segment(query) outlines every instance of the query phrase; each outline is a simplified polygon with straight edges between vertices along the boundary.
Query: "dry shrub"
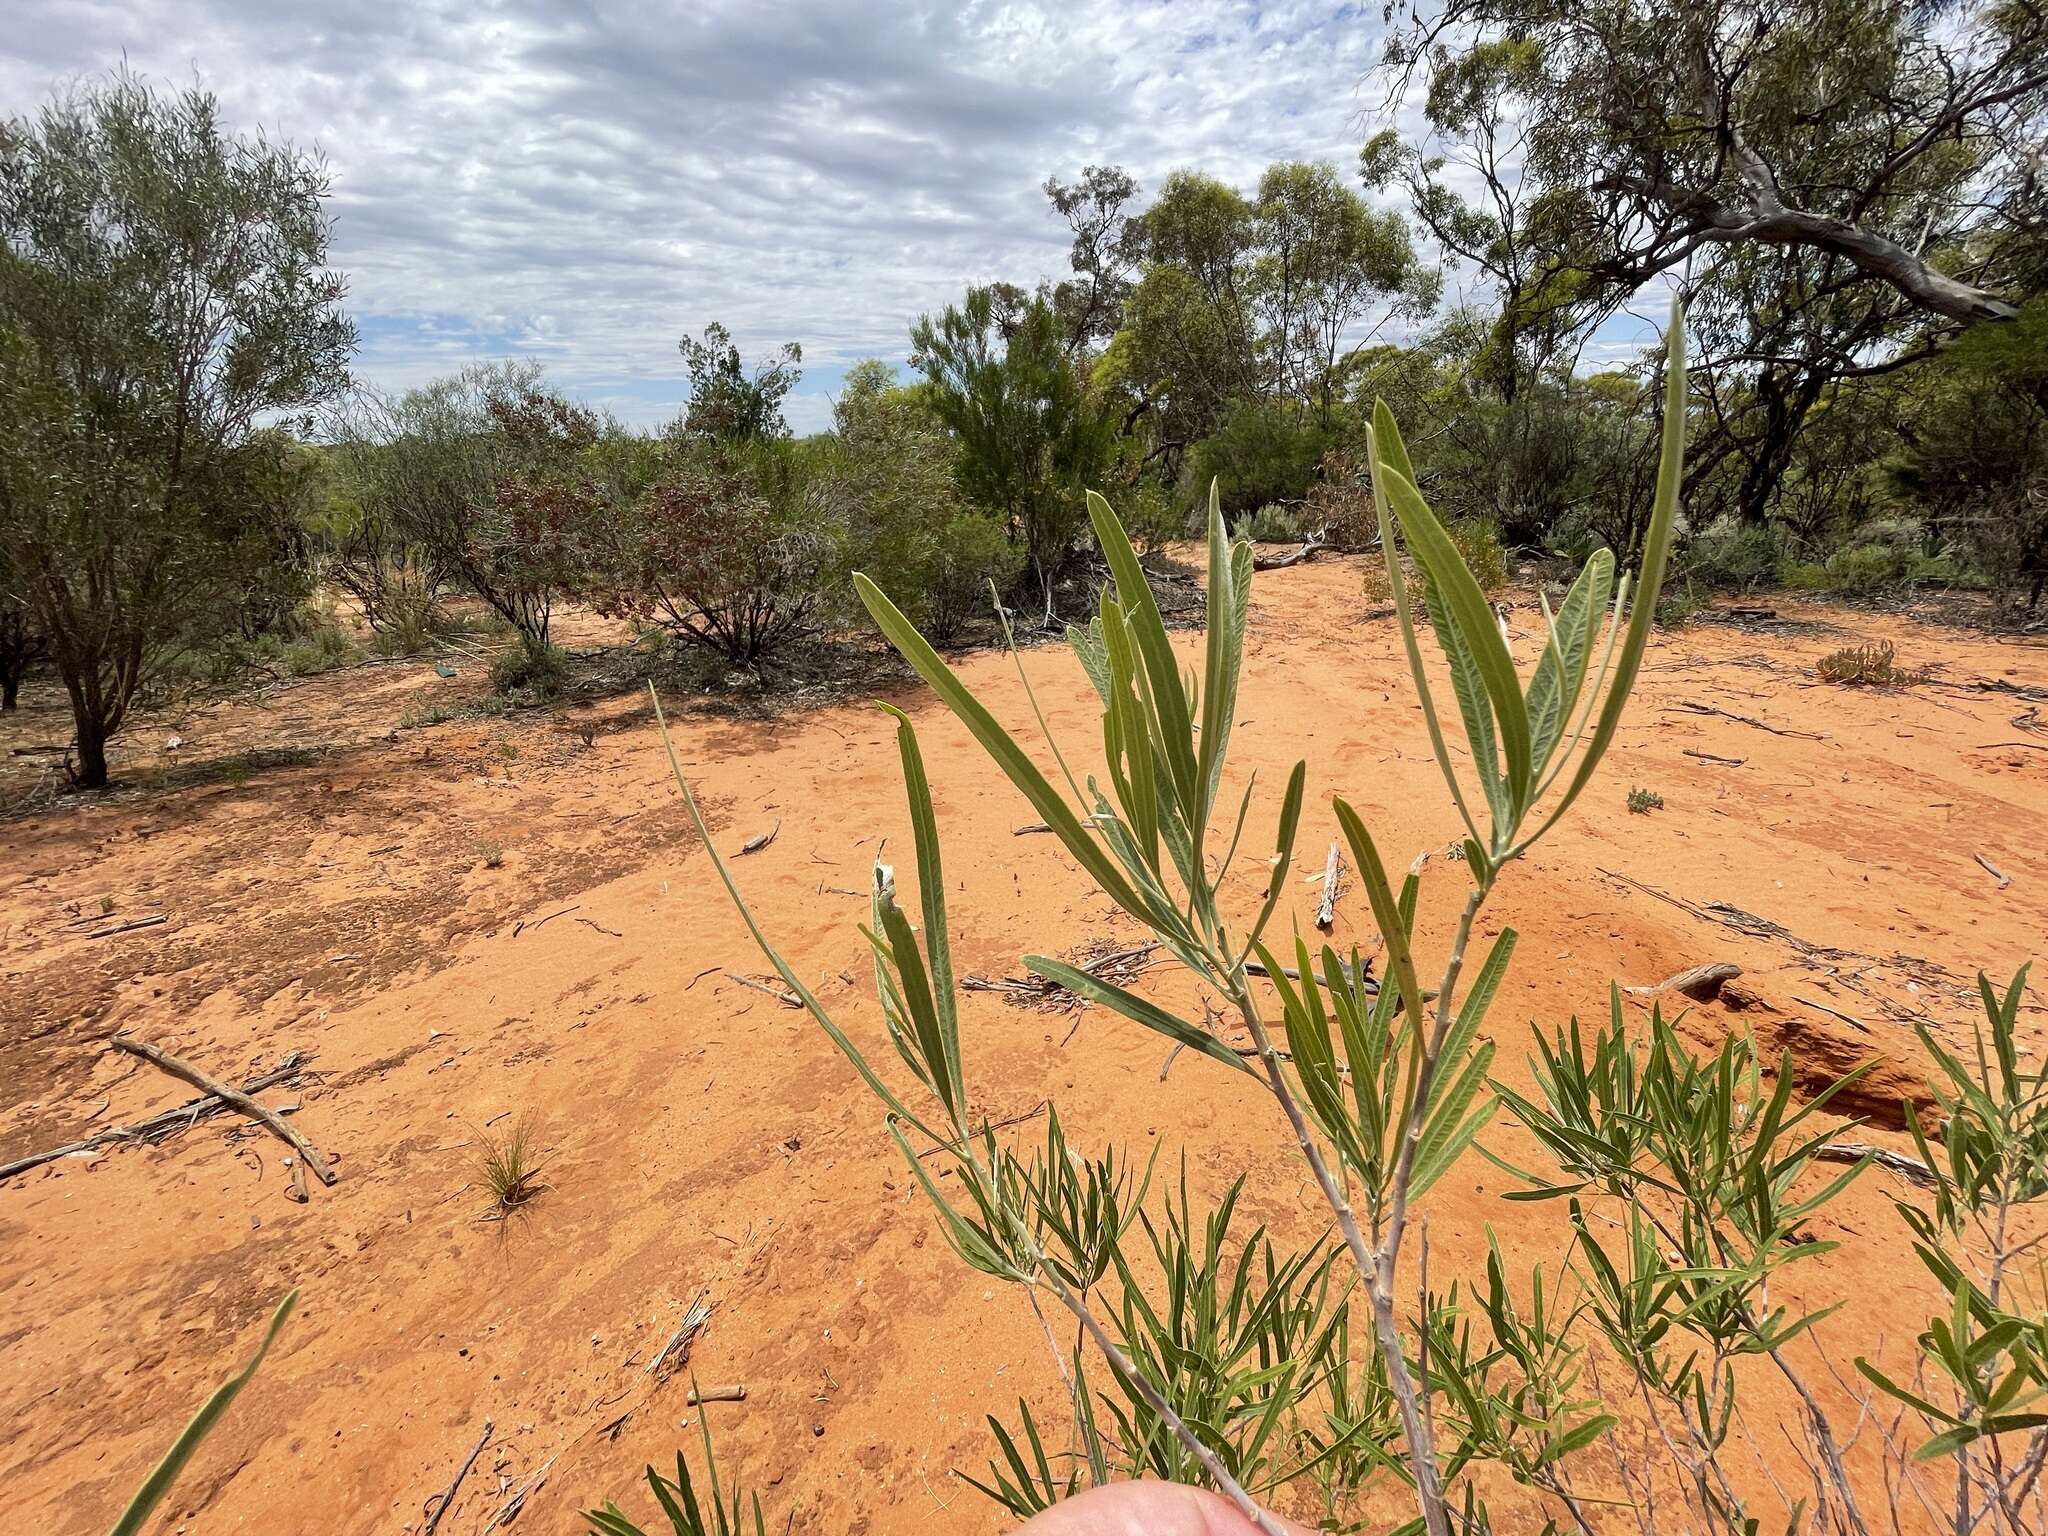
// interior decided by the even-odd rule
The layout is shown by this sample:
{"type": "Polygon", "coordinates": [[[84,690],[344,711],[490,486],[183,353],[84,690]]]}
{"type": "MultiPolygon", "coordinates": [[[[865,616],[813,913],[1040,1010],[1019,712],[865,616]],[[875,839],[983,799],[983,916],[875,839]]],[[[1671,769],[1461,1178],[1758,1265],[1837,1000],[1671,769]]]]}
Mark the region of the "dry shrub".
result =
{"type": "Polygon", "coordinates": [[[1899,687],[1925,682],[1926,672],[1900,667],[1895,661],[1895,646],[1888,640],[1873,645],[1846,647],[1826,654],[1816,663],[1815,672],[1822,681],[1846,686],[1899,687]]]}

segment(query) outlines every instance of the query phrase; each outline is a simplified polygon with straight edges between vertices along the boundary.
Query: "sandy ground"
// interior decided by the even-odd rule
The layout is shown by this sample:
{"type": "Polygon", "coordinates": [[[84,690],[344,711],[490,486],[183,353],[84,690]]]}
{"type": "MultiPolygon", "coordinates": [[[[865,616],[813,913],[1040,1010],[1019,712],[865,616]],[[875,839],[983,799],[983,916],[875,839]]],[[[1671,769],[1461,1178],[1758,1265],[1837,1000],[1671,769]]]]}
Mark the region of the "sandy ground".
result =
{"type": "MultiPolygon", "coordinates": [[[[343,1175],[297,1204],[278,1142],[227,1116],[163,1142],[69,1159],[0,1184],[0,1477],[17,1531],[100,1532],[197,1403],[248,1354],[275,1299],[296,1284],[304,1299],[265,1370],[194,1461],[155,1528],[191,1532],[412,1532],[489,1421],[493,1433],[440,1530],[470,1536],[526,1489],[519,1530],[576,1531],[575,1512],[612,1496],[647,1512],[639,1470],[697,1436],[685,1377],[650,1378],[646,1365],[696,1297],[715,1307],[688,1367],[705,1383],[746,1383],[747,1402],[711,1408],[722,1461],[760,1489],[776,1530],[990,1533],[1000,1520],[952,1471],[986,1464],[984,1416],[1028,1395],[1057,1420],[1057,1384],[1026,1310],[950,1257],[889,1147],[877,1109],[812,1023],[717,970],[765,971],[688,830],[643,699],[395,732],[408,700],[479,686],[418,664],[365,668],[137,730],[131,775],[182,735],[167,784],[0,821],[0,1161],[183,1102],[185,1087],[100,1043],[125,1029],[237,1081],[300,1049],[318,1074],[272,1094],[343,1175]],[[474,1141],[525,1114],[545,1147],[545,1194],[509,1222],[482,1223],[474,1141]],[[165,923],[96,940],[97,928],[159,914],[165,923]],[[245,754],[315,744],[310,759],[245,754]]],[[[1488,1022],[1516,1081],[1529,1027],[1605,1010],[1609,980],[1642,985],[1707,959],[1739,962],[1752,1007],[1697,1007],[1684,1027],[1703,1043],[1748,1028],[1811,1081],[1875,1059],[1865,1106],[1886,1119],[1918,1080],[1909,1020],[1967,1028],[1974,971],[2006,977],[2048,936],[2048,738],[2011,722],[2048,678],[2041,651],[1900,619],[1790,603],[1777,626],[1695,625],[1658,639],[1616,748],[1578,814],[1507,879],[1481,926],[1521,930],[1518,959],[1488,1022]],[[1884,637],[1938,681],[1888,693],[1816,685],[1810,663],[1829,648],[1884,637]],[[1791,936],[1735,932],[1658,897],[1731,903],[1791,936]],[[1635,784],[1663,794],[1661,813],[1623,812],[1635,784]]],[[[751,900],[799,968],[872,1041],[877,1027],[854,896],[880,848],[911,863],[889,721],[850,704],[769,722],[682,712],[677,746],[728,851],[780,823],[774,842],[736,865],[751,900]]],[[[1391,621],[1360,614],[1358,566],[1336,559],[1259,577],[1232,779],[1258,769],[1260,838],[1293,758],[1309,760],[1302,873],[1320,868],[1337,791],[1359,806],[1393,859],[1447,847],[1455,825],[1406,690],[1391,621]]],[[[1186,1058],[1162,1082],[1160,1042],[1099,1011],[1051,1015],[973,993],[963,1004],[974,1096],[997,1119],[1057,1098],[1078,1144],[1184,1147],[1198,1193],[1249,1173],[1248,1213],[1300,1238],[1323,1224],[1269,1099],[1186,1058]]],[[[1132,934],[1048,837],[1013,834],[1031,813],[926,694],[897,691],[920,724],[941,820],[961,971],[1014,974],[1019,957],[1132,934]]],[[[1896,1360],[1931,1300],[1876,1174],[1825,1225],[1843,1247],[1790,1276],[1784,1303],[1854,1299],[1854,1324],[1826,1325],[1839,1364],[1873,1337],[1896,1360]]],[[[1556,1210],[1500,1200],[1498,1171],[1475,1161],[1428,1202],[1434,1280],[1470,1264],[1490,1225],[1525,1264],[1561,1254],[1556,1210]]],[[[1024,661],[1070,753],[1097,740],[1079,666],[1052,647],[1024,661]]],[[[963,672],[1021,734],[1029,713],[1010,661],[980,654],[963,672]]],[[[1441,949],[1464,879],[1440,856],[1425,877],[1425,947],[1441,949]]],[[[60,739],[59,699],[46,687],[0,729],[0,746],[60,739]]],[[[1353,890],[1339,902],[1336,939],[1371,942],[1367,903],[1353,890]]],[[[1760,1379],[1751,1414],[1763,1438],[1786,1405],[1760,1379]]],[[[13,759],[8,800],[32,786],[38,759],[13,759]]],[[[1262,876],[1242,860],[1232,899],[1249,905],[1262,876]]],[[[2025,1017],[2037,1043],[2048,1018],[2037,983],[2025,1017]]],[[[1535,651],[1534,608],[1519,607],[1520,653],[1535,651]]],[[[1851,1453],[1874,1476],[1874,1434],[1851,1453]]],[[[1318,892],[1295,885],[1304,927],[1318,892]]]]}

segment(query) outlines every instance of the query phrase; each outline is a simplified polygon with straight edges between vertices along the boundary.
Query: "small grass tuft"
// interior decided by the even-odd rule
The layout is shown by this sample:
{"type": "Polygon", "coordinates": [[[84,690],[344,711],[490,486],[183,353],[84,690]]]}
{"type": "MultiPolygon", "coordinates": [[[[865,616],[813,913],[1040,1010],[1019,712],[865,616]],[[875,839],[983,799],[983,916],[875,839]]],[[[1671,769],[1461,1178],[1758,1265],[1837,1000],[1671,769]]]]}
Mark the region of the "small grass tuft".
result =
{"type": "Polygon", "coordinates": [[[1665,801],[1659,792],[1643,787],[1632,787],[1628,794],[1626,804],[1628,812],[1635,814],[1647,814],[1652,811],[1664,809],[1665,801]]]}
{"type": "Polygon", "coordinates": [[[476,844],[476,851],[484,867],[488,869],[498,869],[504,864],[504,848],[502,842],[494,838],[482,838],[476,844]]]}
{"type": "Polygon", "coordinates": [[[534,1127],[529,1116],[521,1114],[502,1138],[492,1137],[487,1130],[478,1133],[475,1172],[493,1199],[482,1220],[498,1221],[532,1201],[547,1187],[538,1181],[542,1166],[537,1160],[534,1127]]]}
{"type": "Polygon", "coordinates": [[[99,912],[102,917],[114,914],[116,904],[110,895],[102,895],[99,899],[99,912]]]}
{"type": "Polygon", "coordinates": [[[1842,685],[1888,688],[1913,685],[1928,680],[1925,672],[1901,667],[1897,664],[1894,644],[1888,640],[1873,645],[1845,647],[1821,657],[1814,668],[1821,681],[1842,685]]]}

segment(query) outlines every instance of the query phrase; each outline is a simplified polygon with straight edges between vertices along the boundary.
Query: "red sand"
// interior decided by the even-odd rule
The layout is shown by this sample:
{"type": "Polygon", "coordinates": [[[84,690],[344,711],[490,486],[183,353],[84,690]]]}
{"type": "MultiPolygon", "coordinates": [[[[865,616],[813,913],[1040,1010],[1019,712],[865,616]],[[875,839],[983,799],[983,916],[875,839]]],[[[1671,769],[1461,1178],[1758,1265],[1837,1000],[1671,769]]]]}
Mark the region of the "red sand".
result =
{"type": "MultiPolygon", "coordinates": [[[[701,1381],[746,1383],[746,1403],[711,1408],[721,1456],[795,1532],[994,1532],[1003,1522],[951,1469],[981,1469],[992,1447],[981,1419],[1027,1395],[1059,1423],[1058,1384],[1022,1302],[954,1261],[891,1151],[876,1107],[810,1020],[710,969],[766,970],[689,834],[644,701],[387,734],[412,694],[454,687],[413,664],[352,671],[180,720],[182,762],[260,745],[339,744],[314,762],[186,788],[148,789],[0,823],[0,1161],[184,1101],[183,1086],[98,1044],[124,1028],[237,1081],[294,1049],[317,1052],[317,1081],[271,1092],[344,1177],[295,1205],[278,1142],[224,1116],[156,1147],[121,1146],[0,1183],[0,1471],[19,1531],[98,1533],[208,1391],[249,1353],[277,1296],[297,1284],[303,1302],[263,1372],[195,1459],[155,1526],[164,1532],[415,1532],[488,1419],[496,1429],[440,1530],[472,1534],[529,1485],[519,1529],[556,1532],[608,1496],[650,1513],[639,1470],[697,1439],[684,1377],[654,1383],[645,1365],[700,1293],[717,1309],[690,1362],[701,1381]],[[545,1194],[512,1220],[487,1225],[472,1165],[475,1130],[530,1112],[546,1151],[545,1194]],[[94,941],[103,894],[117,921],[163,913],[166,924],[94,941]]],[[[1879,1057],[1877,1108],[1919,1079],[1908,1015],[1967,1029],[1976,968],[2006,978],[2048,935],[2048,750],[2007,746],[2023,703],[1975,683],[2048,683],[2040,652],[1900,619],[1788,604],[1789,634],[1701,624],[1658,639],[1613,754],[1571,821],[1506,878],[1481,927],[1517,926],[1523,942],[1488,1024],[1516,1081],[1530,1025],[1603,1012],[1610,980],[1649,984],[1702,960],[1735,960],[1762,1007],[1695,1007],[1686,1028],[1704,1043],[1746,1027],[1814,1080],[1879,1057]],[[1888,693],[1816,685],[1810,663],[1827,649],[1886,637],[1939,681],[1888,693]],[[1701,903],[1723,900],[1861,958],[1835,963],[1702,921],[1601,871],[1701,903]],[[1660,790],[1664,811],[1624,814],[1631,784],[1660,790]],[[1677,708],[1704,703],[1818,740],[1677,708]]],[[[1319,871],[1341,792],[1368,818],[1391,862],[1450,843],[1455,825],[1407,691],[1390,620],[1360,616],[1358,565],[1337,559],[1259,577],[1233,766],[1261,778],[1249,837],[1266,838],[1291,760],[1310,763],[1297,871],[1319,871]]],[[[890,722],[864,705],[755,724],[685,713],[677,746],[729,850],[781,820],[775,842],[736,866],[751,901],[796,965],[867,1039],[879,1039],[855,896],[883,839],[911,865],[890,722]]],[[[1302,1239],[1323,1221],[1270,1099],[1187,1057],[1160,1083],[1161,1042],[1100,1011],[1051,1016],[974,993],[963,1001],[971,1084],[994,1118],[1056,1098],[1076,1144],[1184,1145],[1198,1192],[1249,1172],[1248,1213],[1302,1239]]],[[[922,689],[906,688],[934,780],[962,973],[1014,974],[1020,954],[1131,933],[1049,837],[1012,835],[1032,814],[922,689]]],[[[1822,1224],[1842,1248],[1790,1274],[1779,1301],[1855,1303],[1821,1330],[1837,1366],[1869,1346],[1896,1363],[1933,1299],[1874,1172],[1822,1224]]],[[[1557,1210],[1499,1200],[1499,1172],[1474,1159],[1427,1202],[1434,1283],[1471,1263],[1490,1225],[1521,1262],[1555,1262],[1565,1244],[1557,1210]]],[[[1047,647],[1024,661],[1069,753],[1093,753],[1092,696],[1068,652],[1047,647]]],[[[967,659],[965,677],[1028,742],[1028,708],[1007,657],[967,659]]],[[[1437,954],[1465,881],[1440,857],[1425,876],[1424,947],[1437,954]]],[[[46,689],[0,728],[0,745],[59,739],[58,697],[46,689]]],[[[1804,1474],[1770,1431],[1785,1394],[1756,1377],[1750,1419],[1795,1485],[1804,1474]]],[[[1334,937],[1370,943],[1367,903],[1346,893],[1334,937]]],[[[1263,867],[1241,857],[1233,895],[1249,902],[1263,867]]],[[[1539,619],[1521,607],[1519,654],[1533,654],[1539,619]]],[[[2023,1017],[2038,1043],[2044,1016],[2037,985],[2023,1017]]],[[[1294,883],[1304,926],[1317,888],[1294,883]]],[[[1853,1455],[1874,1478],[1874,1434],[1853,1455]]]]}

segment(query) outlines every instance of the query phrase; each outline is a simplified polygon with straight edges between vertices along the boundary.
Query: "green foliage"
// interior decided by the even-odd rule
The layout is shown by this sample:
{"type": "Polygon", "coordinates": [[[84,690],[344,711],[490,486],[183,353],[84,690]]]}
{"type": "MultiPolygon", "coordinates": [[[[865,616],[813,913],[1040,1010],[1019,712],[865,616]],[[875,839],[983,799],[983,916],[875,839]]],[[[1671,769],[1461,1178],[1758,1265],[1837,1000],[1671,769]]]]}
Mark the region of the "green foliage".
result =
{"type": "MultiPolygon", "coordinates": [[[[646,1469],[646,1479],[673,1536],[749,1536],[767,1536],[758,1495],[747,1496],[737,1486],[728,1493],[722,1490],[713,1452],[707,1416],[700,1413],[705,1475],[709,1485],[708,1509],[700,1500],[689,1467],[678,1450],[675,1479],[665,1478],[651,1466],[646,1469]]],[[[593,1527],[593,1536],[647,1536],[646,1529],[630,1520],[616,1505],[608,1503],[602,1511],[586,1511],[583,1517],[593,1527]]]]}
{"type": "Polygon", "coordinates": [[[527,694],[544,702],[558,696],[567,680],[568,658],[560,648],[522,635],[515,646],[494,658],[490,670],[492,686],[500,695],[527,694]]]}
{"type": "Polygon", "coordinates": [[[105,742],[121,727],[137,691],[198,633],[217,633],[240,620],[243,602],[266,586],[287,542],[269,480],[277,444],[256,422],[330,401],[346,384],[355,331],[340,309],[344,280],[328,271],[324,168],[289,145],[231,137],[220,124],[215,99],[198,88],[163,94],[126,71],[76,86],[39,112],[0,124],[0,559],[73,698],[80,783],[106,783],[105,742]]]}
{"type": "Polygon", "coordinates": [[[1730,588],[1746,594],[1775,580],[1780,568],[1780,553],[1777,536],[1771,527],[1744,523],[1726,513],[1693,535],[1686,543],[1683,558],[1686,578],[1711,588],[1730,588]]]}
{"type": "Polygon", "coordinates": [[[762,440],[749,445],[696,445],[677,452],[652,487],[608,512],[602,535],[598,600],[606,611],[650,621],[682,639],[713,650],[735,663],[754,663],[805,635],[821,619],[831,575],[840,567],[845,530],[815,449],[785,440],[762,440]]]}
{"type": "Polygon", "coordinates": [[[679,431],[688,437],[730,444],[786,437],[789,431],[782,415],[782,402],[800,379],[801,348],[796,342],[785,343],[775,356],[757,363],[750,373],[725,327],[714,321],[706,326],[701,340],[685,336],[677,343],[689,376],[690,402],[679,431]]]}
{"type": "Polygon", "coordinates": [[[1889,640],[1863,646],[1845,647],[1823,655],[1815,664],[1815,675],[1823,682],[1854,686],[1897,687],[1925,681],[1927,674],[1897,665],[1895,646],[1889,640]]]}
{"type": "Polygon", "coordinates": [[[1020,574],[1024,559],[997,518],[969,505],[958,487],[955,445],[923,394],[895,386],[892,369],[875,359],[852,368],[835,409],[838,451],[827,474],[835,512],[845,523],[847,551],[864,569],[902,593],[923,627],[944,643],[955,640],[969,617],[987,604],[989,585],[1006,591],[1020,574]]]}
{"type": "Polygon", "coordinates": [[[586,583],[594,519],[604,497],[592,465],[607,424],[549,388],[537,364],[480,364],[391,400],[362,396],[345,418],[337,453],[365,530],[348,585],[379,607],[382,623],[423,631],[430,626],[441,582],[458,581],[531,642],[547,645],[554,609],[586,583]]]}
{"type": "MultiPolygon", "coordinates": [[[[537,1156],[535,1126],[530,1117],[522,1113],[503,1136],[492,1136],[487,1130],[479,1133],[474,1158],[474,1176],[492,1198],[485,1215],[488,1220],[502,1219],[536,1198],[546,1187],[538,1180],[543,1167],[537,1156]]],[[[487,867],[497,867],[487,849],[485,856],[487,867]]]]}
{"type": "Polygon", "coordinates": [[[1640,786],[1630,788],[1626,801],[1626,809],[1633,814],[1647,814],[1652,811],[1664,809],[1664,800],[1659,792],[1640,786]]]}
{"type": "Polygon", "coordinates": [[[1224,511],[1234,517],[1276,503],[1298,504],[1305,499],[1323,458],[1333,441],[1333,432],[1305,409],[1286,400],[1242,399],[1232,404],[1216,432],[1190,450],[1182,478],[1182,497],[1189,501],[1213,482],[1217,485],[1224,511]]]}
{"type": "Polygon", "coordinates": [[[1917,1415],[1932,1435],[1913,1452],[1916,1462],[1952,1458],[1961,1485],[1980,1484],[1982,1500],[2009,1508],[2025,1506],[2048,1455],[2048,1295],[2038,1263],[2026,1257],[2035,1243],[2021,1237],[2021,1214],[2048,1195],[2048,1068],[2023,1066],[2019,1014],[2028,970],[2023,966],[2002,995],[1981,972],[1977,980],[1985,1019],[1976,1026],[1972,1058],[1949,1052],[1924,1025],[1916,1026],[1923,1049],[1938,1071],[1931,1086],[1940,1118],[1930,1129],[1910,1109],[1908,1123],[1933,1190],[1932,1210],[1903,1200],[1896,1203],[1916,1255],[1951,1302],[1944,1315],[1933,1317],[1917,1342],[1923,1366],[1904,1386],[1865,1357],[1855,1361],[1864,1378],[1917,1415]]]}
{"type": "Polygon", "coordinates": [[[1066,351],[1058,316],[1047,298],[981,286],[938,316],[923,315],[912,329],[913,361],[926,377],[928,406],[958,442],[958,483],[971,502],[1003,518],[1048,596],[1069,563],[1086,519],[1084,487],[1099,480],[1114,455],[1115,424],[1087,392],[1066,351]]]}

